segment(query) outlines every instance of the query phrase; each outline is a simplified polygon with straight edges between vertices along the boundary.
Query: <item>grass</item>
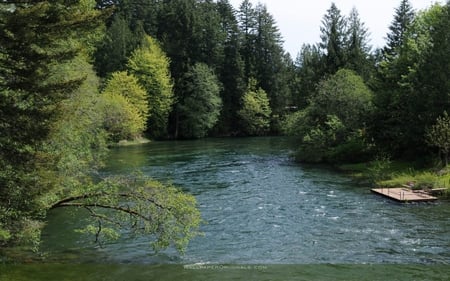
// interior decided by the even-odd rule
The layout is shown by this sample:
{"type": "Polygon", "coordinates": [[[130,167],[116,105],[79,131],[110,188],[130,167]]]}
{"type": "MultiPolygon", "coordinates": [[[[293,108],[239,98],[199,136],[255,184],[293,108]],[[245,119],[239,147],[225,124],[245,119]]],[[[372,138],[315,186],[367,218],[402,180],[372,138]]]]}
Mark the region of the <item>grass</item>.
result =
{"type": "Polygon", "coordinates": [[[448,190],[443,195],[450,198],[450,166],[447,167],[438,171],[428,168],[419,167],[407,162],[384,160],[376,160],[371,162],[363,163],[342,165],[338,167],[341,170],[348,173],[358,179],[366,180],[377,187],[400,187],[409,183],[414,183],[414,187],[418,189],[428,189],[445,188],[448,190]]]}

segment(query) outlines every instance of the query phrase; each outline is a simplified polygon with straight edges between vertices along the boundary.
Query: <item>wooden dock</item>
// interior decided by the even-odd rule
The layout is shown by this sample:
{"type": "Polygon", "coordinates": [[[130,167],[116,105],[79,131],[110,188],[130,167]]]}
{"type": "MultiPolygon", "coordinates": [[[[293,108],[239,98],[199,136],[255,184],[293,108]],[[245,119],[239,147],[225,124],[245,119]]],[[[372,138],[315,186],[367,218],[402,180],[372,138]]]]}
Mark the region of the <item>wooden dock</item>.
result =
{"type": "Polygon", "coordinates": [[[395,200],[399,202],[428,202],[437,200],[438,198],[431,195],[426,192],[420,190],[416,191],[406,188],[378,188],[376,189],[372,189],[372,192],[376,193],[389,198],[395,200]]]}

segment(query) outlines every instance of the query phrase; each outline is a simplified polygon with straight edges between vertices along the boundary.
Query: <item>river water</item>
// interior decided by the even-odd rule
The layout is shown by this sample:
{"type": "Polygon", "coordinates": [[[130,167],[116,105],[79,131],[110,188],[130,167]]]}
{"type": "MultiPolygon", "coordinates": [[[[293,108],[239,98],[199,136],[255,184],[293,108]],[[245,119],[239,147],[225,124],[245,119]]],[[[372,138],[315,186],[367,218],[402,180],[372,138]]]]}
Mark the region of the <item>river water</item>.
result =
{"type": "Polygon", "coordinates": [[[66,263],[103,264],[159,265],[153,272],[160,270],[165,273],[183,272],[187,269],[224,270],[223,265],[238,265],[248,269],[255,264],[268,266],[252,270],[270,272],[267,267],[293,264],[311,265],[317,275],[325,269],[314,265],[327,265],[325,271],[336,270],[332,265],[362,266],[357,272],[363,273],[369,269],[363,265],[412,265],[398,271],[398,276],[409,272],[408,277],[415,277],[417,266],[428,276],[434,276],[431,280],[439,280],[443,273],[434,266],[443,269],[450,263],[450,202],[441,201],[436,203],[404,204],[395,203],[371,193],[369,187],[358,184],[348,177],[325,167],[295,164],[290,157],[292,150],[292,140],[285,138],[267,138],[216,139],[176,142],[155,142],[141,146],[116,148],[112,150],[104,175],[128,174],[138,170],[151,177],[172,183],[195,196],[205,224],[201,228],[204,235],[192,240],[185,254],[181,255],[171,249],[152,255],[148,240],[125,235],[117,241],[98,247],[92,243],[93,237],[88,237],[72,232],[78,221],[72,218],[80,215],[60,210],[50,214],[42,248],[47,260],[66,263]],[[165,270],[164,265],[178,265],[178,271],[171,267],[165,270]]]}

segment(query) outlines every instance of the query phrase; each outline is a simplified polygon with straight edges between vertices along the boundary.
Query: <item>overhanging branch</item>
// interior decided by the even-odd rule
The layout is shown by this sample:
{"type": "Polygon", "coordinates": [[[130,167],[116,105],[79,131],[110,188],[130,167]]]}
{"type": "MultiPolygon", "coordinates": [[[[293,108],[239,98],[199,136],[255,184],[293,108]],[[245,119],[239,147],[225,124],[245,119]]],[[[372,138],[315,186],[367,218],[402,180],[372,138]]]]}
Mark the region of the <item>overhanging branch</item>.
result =
{"type": "Polygon", "coordinates": [[[149,217],[147,217],[137,211],[119,206],[108,205],[91,203],[83,203],[71,202],[67,202],[65,203],[61,203],[56,206],[57,208],[64,207],[78,207],[91,208],[95,208],[108,209],[125,213],[138,217],[146,221],[150,222],[153,220],[149,217]]]}

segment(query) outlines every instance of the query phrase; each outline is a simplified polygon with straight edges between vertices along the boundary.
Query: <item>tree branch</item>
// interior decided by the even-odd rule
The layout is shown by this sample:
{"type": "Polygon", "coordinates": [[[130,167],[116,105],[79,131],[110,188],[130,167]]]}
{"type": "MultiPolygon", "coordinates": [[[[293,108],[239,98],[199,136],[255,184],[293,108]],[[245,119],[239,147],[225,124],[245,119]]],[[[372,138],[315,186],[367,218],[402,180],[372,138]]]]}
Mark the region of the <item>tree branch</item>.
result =
{"type": "Polygon", "coordinates": [[[136,211],[118,206],[105,205],[101,204],[89,203],[74,203],[69,202],[65,203],[61,203],[56,207],[82,207],[87,208],[92,207],[96,208],[109,209],[129,214],[140,218],[146,221],[150,222],[153,220],[149,217],[147,217],[140,213],[136,211]]]}
{"type": "Polygon", "coordinates": [[[167,207],[166,207],[158,203],[154,200],[150,198],[145,197],[138,194],[132,193],[123,193],[111,194],[103,192],[98,192],[100,193],[90,193],[77,196],[68,197],[61,200],[53,204],[50,208],[50,209],[54,209],[60,207],[65,207],[70,206],[65,203],[67,203],[85,199],[96,198],[106,196],[117,196],[125,198],[137,198],[149,202],[162,209],[166,209],[170,211],[172,209],[167,207]]]}

